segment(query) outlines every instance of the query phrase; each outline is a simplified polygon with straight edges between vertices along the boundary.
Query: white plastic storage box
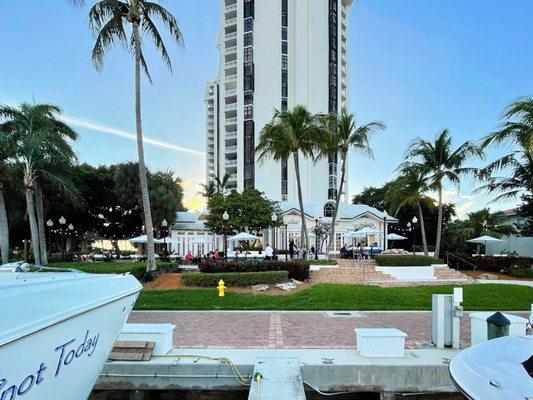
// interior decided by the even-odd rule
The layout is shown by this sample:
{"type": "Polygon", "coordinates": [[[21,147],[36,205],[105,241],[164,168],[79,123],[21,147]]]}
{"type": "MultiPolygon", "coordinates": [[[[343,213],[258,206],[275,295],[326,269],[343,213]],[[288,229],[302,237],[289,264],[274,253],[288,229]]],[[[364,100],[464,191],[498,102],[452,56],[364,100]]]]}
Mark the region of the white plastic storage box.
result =
{"type": "MultiPolygon", "coordinates": [[[[496,312],[480,312],[469,314],[471,322],[471,346],[484,342],[488,340],[487,333],[487,319],[496,312]]],[[[510,314],[502,313],[510,321],[509,332],[509,336],[525,336],[528,320],[524,318],[510,314]]]]}
{"type": "Polygon", "coordinates": [[[119,341],[146,341],[155,342],[155,346],[153,351],[153,355],[163,355],[168,353],[173,347],[173,330],[176,325],[170,324],[140,324],[126,323],[123,328],[118,338],[119,341]]]}
{"type": "Polygon", "coordinates": [[[404,357],[404,350],[406,334],[398,329],[388,328],[374,328],[370,329],[366,328],[358,328],[353,330],[355,330],[357,350],[362,357],[404,357]]]}

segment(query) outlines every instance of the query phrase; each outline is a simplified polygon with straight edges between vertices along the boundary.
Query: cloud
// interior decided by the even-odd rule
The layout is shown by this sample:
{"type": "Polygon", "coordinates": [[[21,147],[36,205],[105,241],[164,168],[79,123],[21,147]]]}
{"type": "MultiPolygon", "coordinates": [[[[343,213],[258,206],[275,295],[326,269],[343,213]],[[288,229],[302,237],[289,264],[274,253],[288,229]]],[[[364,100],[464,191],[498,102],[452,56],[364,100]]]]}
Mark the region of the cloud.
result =
{"type": "Polygon", "coordinates": [[[196,196],[185,199],[184,200],[184,205],[187,210],[192,211],[201,211],[205,210],[206,206],[206,202],[204,197],[200,195],[196,195],[196,196]]]}
{"type": "MultiPolygon", "coordinates": [[[[90,121],[71,116],[64,115],[62,118],[64,122],[75,126],[113,135],[114,136],[125,138],[131,140],[136,141],[136,135],[133,133],[111,127],[106,126],[90,121]]],[[[205,157],[205,153],[200,151],[166,142],[151,138],[143,135],[144,142],[162,148],[196,155],[205,157]]]]}
{"type": "Polygon", "coordinates": [[[457,216],[461,218],[462,217],[470,210],[475,203],[475,197],[470,195],[471,199],[471,200],[466,201],[456,206],[456,210],[457,216]]]}

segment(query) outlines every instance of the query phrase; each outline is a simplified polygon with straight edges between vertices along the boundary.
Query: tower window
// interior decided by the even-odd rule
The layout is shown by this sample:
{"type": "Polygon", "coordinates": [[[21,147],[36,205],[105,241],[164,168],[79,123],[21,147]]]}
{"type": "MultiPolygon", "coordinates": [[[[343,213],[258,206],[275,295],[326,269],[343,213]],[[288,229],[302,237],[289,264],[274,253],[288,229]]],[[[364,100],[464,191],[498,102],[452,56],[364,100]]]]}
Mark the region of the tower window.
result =
{"type": "Polygon", "coordinates": [[[325,204],[323,212],[324,216],[329,218],[333,217],[334,209],[335,211],[335,206],[333,203],[329,202],[325,204]]]}

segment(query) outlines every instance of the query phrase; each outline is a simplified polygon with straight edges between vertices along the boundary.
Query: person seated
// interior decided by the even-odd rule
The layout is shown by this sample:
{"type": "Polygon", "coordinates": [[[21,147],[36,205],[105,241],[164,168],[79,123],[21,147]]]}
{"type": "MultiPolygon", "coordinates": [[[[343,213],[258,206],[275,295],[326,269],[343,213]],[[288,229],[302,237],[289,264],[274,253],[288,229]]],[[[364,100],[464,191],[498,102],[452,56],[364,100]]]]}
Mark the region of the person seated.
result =
{"type": "Polygon", "coordinates": [[[217,248],[214,253],[214,258],[216,261],[220,261],[223,258],[219,250],[217,248]]]}
{"type": "Polygon", "coordinates": [[[340,258],[343,259],[348,258],[348,250],[346,242],[341,248],[340,251],[340,258]]]}
{"type": "Polygon", "coordinates": [[[185,259],[186,263],[189,264],[191,263],[194,257],[193,256],[191,251],[190,251],[186,254],[185,259]]]}

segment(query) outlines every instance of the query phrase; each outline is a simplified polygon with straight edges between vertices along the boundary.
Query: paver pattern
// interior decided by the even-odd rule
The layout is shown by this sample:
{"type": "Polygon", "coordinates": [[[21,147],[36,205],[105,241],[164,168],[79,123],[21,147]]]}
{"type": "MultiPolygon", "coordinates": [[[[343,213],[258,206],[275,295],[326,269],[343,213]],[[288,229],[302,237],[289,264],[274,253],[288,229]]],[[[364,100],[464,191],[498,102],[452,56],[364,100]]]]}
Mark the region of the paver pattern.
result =
{"type": "MultiPolygon", "coordinates": [[[[406,348],[414,349],[431,347],[431,312],[359,312],[357,317],[333,317],[325,312],[204,312],[152,312],[132,312],[128,322],[139,323],[171,323],[175,325],[174,334],[174,348],[354,348],[355,344],[354,328],[397,328],[407,333],[406,348]]],[[[470,342],[470,321],[466,312],[461,321],[461,346],[468,346],[470,342]]],[[[527,318],[529,314],[524,312],[514,314],[527,318]]]]}

